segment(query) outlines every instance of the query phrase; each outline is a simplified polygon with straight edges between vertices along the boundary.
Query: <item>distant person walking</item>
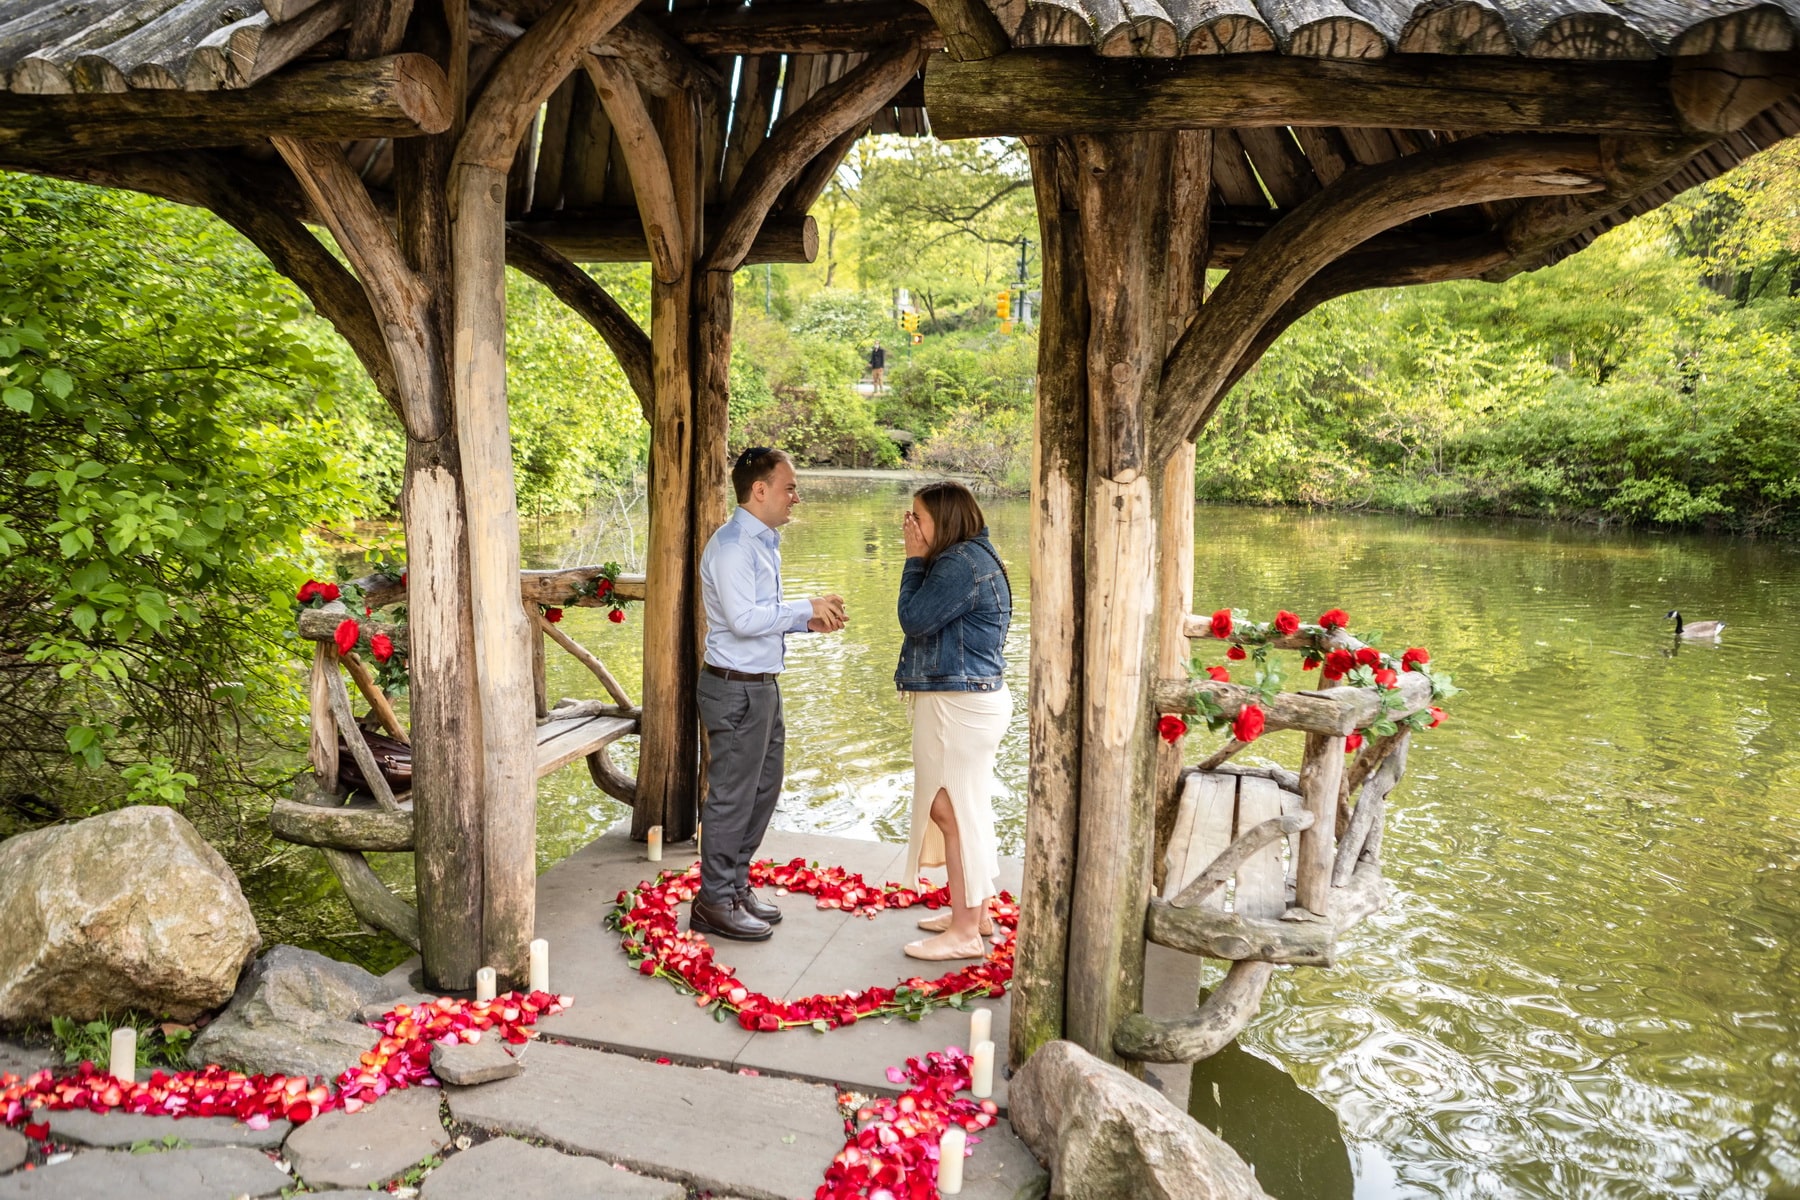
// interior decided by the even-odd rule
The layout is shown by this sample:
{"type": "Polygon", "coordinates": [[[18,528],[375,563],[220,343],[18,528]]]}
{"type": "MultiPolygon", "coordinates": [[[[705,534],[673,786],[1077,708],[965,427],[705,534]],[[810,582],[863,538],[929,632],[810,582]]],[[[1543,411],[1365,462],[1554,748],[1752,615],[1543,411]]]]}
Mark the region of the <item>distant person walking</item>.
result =
{"type": "Polygon", "coordinates": [[[876,341],[870,353],[869,362],[874,391],[877,395],[883,390],[884,382],[886,354],[884,348],[880,342],[876,341]]]}

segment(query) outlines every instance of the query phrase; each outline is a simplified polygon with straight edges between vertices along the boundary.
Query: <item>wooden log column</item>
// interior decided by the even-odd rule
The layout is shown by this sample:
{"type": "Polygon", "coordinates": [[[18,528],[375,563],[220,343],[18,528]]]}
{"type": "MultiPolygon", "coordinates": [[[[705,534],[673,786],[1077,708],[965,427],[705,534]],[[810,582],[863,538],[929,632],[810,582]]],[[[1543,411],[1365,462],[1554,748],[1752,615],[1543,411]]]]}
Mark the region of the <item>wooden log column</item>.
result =
{"type": "Polygon", "coordinates": [[[1067,973],[1066,1037],[1114,1062],[1113,1033],[1122,1021],[1141,1007],[1144,953],[1143,912],[1150,887],[1155,751],[1152,666],[1158,661],[1157,586],[1162,473],[1146,442],[1165,344],[1160,269],[1166,258],[1166,219],[1172,135],[1143,134],[1074,138],[1077,198],[1090,323],[1085,356],[1089,406],[1086,524],[1081,787],[1067,973]]]}
{"type": "Polygon", "coordinates": [[[1029,700],[1029,773],[1025,857],[1010,1028],[1010,1059],[1016,1069],[1040,1046],[1064,1034],[1070,910],[1076,859],[1076,825],[1081,785],[1083,612],[1085,596],[1085,491],[1088,455],[1087,306],[1072,150],[1064,140],[1029,143],[1042,238],[1044,282],[1040,326],[1039,381],[1035,412],[1030,575],[1032,586],[1029,700]]]}

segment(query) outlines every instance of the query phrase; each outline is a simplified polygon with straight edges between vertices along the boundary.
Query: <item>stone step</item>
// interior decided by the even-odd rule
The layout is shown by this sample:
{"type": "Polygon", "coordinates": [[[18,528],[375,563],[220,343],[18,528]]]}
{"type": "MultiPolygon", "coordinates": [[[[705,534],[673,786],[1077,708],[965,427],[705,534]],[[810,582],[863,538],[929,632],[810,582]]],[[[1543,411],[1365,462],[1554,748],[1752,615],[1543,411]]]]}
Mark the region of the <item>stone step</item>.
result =
{"type": "MultiPolygon", "coordinates": [[[[567,1045],[541,1044],[532,1046],[523,1076],[472,1088],[446,1088],[455,1121],[519,1137],[538,1139],[641,1172],[744,1200],[786,1200],[813,1195],[844,1139],[835,1088],[788,1079],[644,1062],[627,1056],[567,1045]]],[[[1048,1177],[1004,1122],[985,1132],[974,1156],[966,1161],[964,1196],[975,1200],[1015,1200],[1044,1194],[1048,1177]]]]}
{"type": "Polygon", "coordinates": [[[241,1147],[211,1147],[138,1154],[123,1151],[94,1151],[77,1155],[66,1162],[0,1177],[0,1200],[230,1200],[245,1196],[254,1198],[277,1196],[294,1182],[262,1152],[241,1147]]]}
{"type": "Polygon", "coordinates": [[[115,1111],[100,1113],[84,1110],[41,1113],[40,1118],[49,1122],[52,1139],[106,1149],[128,1149],[140,1143],[162,1143],[172,1136],[192,1148],[238,1146],[254,1149],[274,1149],[279,1148],[293,1127],[286,1121],[272,1121],[266,1129],[258,1130],[229,1117],[184,1117],[156,1116],[115,1111]]]}
{"type": "Polygon", "coordinates": [[[441,1089],[418,1087],[389,1093],[353,1114],[334,1110],[298,1127],[288,1138],[283,1150],[297,1177],[313,1187],[363,1188],[382,1183],[442,1150],[451,1140],[440,1119],[441,1089]]]}
{"type": "Polygon", "coordinates": [[[686,1189],[679,1183],[645,1177],[594,1158],[576,1156],[502,1137],[455,1155],[426,1178],[421,1189],[421,1200],[551,1200],[684,1200],[686,1189]]]}

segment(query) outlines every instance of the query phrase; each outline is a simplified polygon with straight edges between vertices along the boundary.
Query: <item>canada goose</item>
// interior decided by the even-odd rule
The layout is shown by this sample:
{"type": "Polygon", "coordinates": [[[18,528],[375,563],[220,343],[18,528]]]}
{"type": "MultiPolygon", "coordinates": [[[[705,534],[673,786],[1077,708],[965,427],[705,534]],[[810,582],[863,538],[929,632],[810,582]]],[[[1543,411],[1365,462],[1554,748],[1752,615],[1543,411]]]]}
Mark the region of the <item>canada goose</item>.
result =
{"type": "Polygon", "coordinates": [[[1676,623],[1675,633],[1678,638],[1686,640],[1719,640],[1726,623],[1720,621],[1701,621],[1684,624],[1681,614],[1678,610],[1671,610],[1664,619],[1673,619],[1676,623]]]}

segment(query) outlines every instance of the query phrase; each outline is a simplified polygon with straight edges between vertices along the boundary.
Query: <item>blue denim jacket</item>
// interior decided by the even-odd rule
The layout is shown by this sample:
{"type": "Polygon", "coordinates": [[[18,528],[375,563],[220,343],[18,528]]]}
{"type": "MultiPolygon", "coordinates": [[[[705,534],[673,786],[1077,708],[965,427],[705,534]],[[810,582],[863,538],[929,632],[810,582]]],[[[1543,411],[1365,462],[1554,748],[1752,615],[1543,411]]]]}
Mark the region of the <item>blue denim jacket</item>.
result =
{"type": "Polygon", "coordinates": [[[900,691],[996,691],[1004,686],[1004,648],[1013,605],[1008,579],[984,529],[976,538],[950,546],[929,563],[918,557],[906,559],[899,591],[898,615],[904,639],[894,681],[900,691]]]}

